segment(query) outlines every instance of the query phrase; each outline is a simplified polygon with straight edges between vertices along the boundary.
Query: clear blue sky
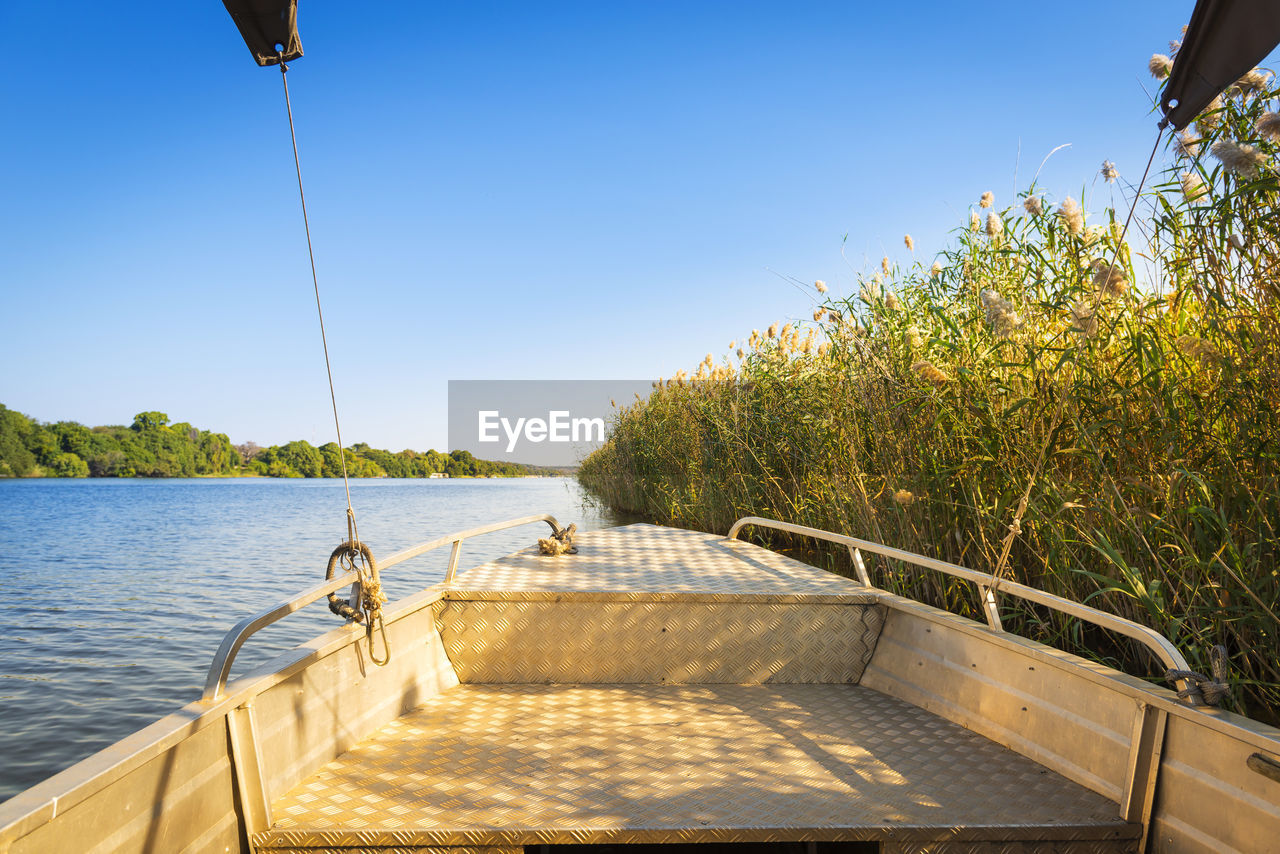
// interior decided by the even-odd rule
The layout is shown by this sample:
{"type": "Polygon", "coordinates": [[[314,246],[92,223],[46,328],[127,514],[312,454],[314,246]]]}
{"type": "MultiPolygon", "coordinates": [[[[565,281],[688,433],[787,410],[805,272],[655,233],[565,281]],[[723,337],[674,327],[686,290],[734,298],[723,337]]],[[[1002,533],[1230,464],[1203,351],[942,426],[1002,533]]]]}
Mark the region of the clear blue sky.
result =
{"type": "MultiPolygon", "coordinates": [[[[869,270],[884,254],[905,261],[902,234],[912,232],[921,258],[937,252],[983,190],[1006,206],[1052,148],[1067,142],[1040,176],[1053,198],[1079,194],[1106,157],[1135,183],[1155,136],[1146,63],[1188,21],[1193,0],[1054,4],[1014,2],[912,4],[699,2],[532,4],[391,2],[372,5],[301,0],[299,26],[306,54],[289,73],[345,440],[394,449],[445,447],[447,379],[657,378],[776,320],[809,316],[813,301],[772,272],[847,289],[853,276],[839,254],[846,233],[850,261],[869,270]]],[[[41,419],[128,424],[137,411],[153,408],[243,442],[330,441],[332,425],[278,71],[256,67],[220,2],[0,4],[0,165],[0,403],[41,419]]],[[[1110,203],[1100,181],[1087,202],[1093,213],[1110,203]]]]}

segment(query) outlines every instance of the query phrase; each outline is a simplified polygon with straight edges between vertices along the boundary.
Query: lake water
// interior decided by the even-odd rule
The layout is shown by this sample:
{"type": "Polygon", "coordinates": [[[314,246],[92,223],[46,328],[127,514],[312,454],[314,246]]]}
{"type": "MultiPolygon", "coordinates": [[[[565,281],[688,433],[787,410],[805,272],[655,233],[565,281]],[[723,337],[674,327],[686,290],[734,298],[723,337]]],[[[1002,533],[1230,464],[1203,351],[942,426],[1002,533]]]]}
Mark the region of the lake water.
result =
{"type": "MultiPolygon", "coordinates": [[[[0,480],[0,605],[5,637],[0,659],[0,801],[11,796],[197,698],[219,639],[238,619],[322,581],[328,555],[347,536],[342,481],[248,479],[184,480],[0,480]]],[[[564,478],[476,480],[354,480],[350,489],[361,536],[377,558],[441,535],[495,521],[546,511],[584,531],[618,524],[587,503],[575,481],[564,478]]],[[[341,624],[320,601],[252,637],[238,657],[233,676],[267,660],[273,654],[341,624]]],[[[381,580],[393,601],[442,579],[450,550],[446,547],[389,569],[381,580]]],[[[464,569],[528,546],[547,533],[546,525],[532,525],[464,542],[461,565],[464,569]]]]}

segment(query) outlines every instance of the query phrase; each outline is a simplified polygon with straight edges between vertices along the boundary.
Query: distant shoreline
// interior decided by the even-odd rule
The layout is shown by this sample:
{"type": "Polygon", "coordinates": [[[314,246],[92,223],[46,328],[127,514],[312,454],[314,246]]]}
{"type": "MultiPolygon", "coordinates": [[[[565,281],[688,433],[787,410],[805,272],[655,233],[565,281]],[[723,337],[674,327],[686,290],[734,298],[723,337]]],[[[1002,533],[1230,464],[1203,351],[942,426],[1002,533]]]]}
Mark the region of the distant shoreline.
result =
{"type": "Polygon", "coordinates": [[[74,421],[44,423],[0,404],[0,478],[100,478],[137,479],[266,477],[281,478],[404,478],[408,479],[558,476],[572,473],[575,469],[481,459],[462,449],[444,453],[435,450],[390,452],[360,442],[341,449],[334,441],[316,447],[303,439],[264,448],[251,441],[234,446],[226,434],[203,430],[185,422],[171,423],[167,413],[156,411],[138,412],[132,424],[89,427],[74,421]]]}
{"type": "MultiPolygon", "coordinates": [[[[311,479],[301,475],[279,477],[272,475],[263,475],[255,471],[247,471],[240,474],[218,475],[86,475],[74,478],[58,475],[25,475],[19,476],[0,474],[0,481],[9,480],[342,480],[342,475],[321,475],[311,479]]],[[[419,476],[412,478],[398,478],[392,475],[352,475],[352,480],[522,480],[532,478],[572,478],[576,473],[575,468],[561,471],[548,471],[535,474],[501,475],[448,475],[443,478],[423,478],[419,476]]]]}

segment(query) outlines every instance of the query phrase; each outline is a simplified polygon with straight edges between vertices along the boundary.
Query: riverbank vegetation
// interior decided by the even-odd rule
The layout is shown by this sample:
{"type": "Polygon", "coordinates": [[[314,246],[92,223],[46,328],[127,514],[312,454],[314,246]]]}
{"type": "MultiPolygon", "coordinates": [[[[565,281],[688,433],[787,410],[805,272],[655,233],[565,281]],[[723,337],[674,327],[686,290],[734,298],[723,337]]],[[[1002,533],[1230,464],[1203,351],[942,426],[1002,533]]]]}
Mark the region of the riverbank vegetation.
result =
{"type": "MultiPolygon", "coordinates": [[[[201,430],[187,423],[170,424],[165,412],[140,412],[130,426],[89,426],[67,421],[45,424],[0,405],[0,477],[186,477],[209,476],[342,477],[339,445],[330,442],[317,448],[304,440],[263,448],[251,442],[234,446],[225,434],[201,430]]],[[[432,450],[422,453],[409,450],[394,453],[359,443],[345,450],[348,473],[353,477],[428,477],[435,473],[456,477],[524,476],[548,471],[513,463],[480,460],[464,450],[445,454],[432,450]]]]}
{"type": "MultiPolygon", "coordinates": [[[[1206,674],[1210,646],[1225,645],[1231,664],[1232,708],[1280,724],[1280,182],[1276,181],[1280,128],[1273,77],[1256,70],[1170,142],[1122,243],[1121,234],[1133,188],[1110,162],[1083,192],[1055,197],[1034,182],[1015,200],[982,194],[944,252],[919,260],[907,235],[908,263],[884,262],[841,288],[815,282],[812,314],[730,343],[730,354],[658,383],[651,397],[620,412],[609,442],[584,462],[579,480],[609,507],[663,523],[723,533],[740,516],[752,514],[843,532],[1002,575],[1129,617],[1164,633],[1206,674]],[[1081,200],[1116,199],[1092,217],[1081,200]]],[[[1006,602],[1011,629],[1146,675],[1158,665],[1126,642],[1051,613],[1006,602]]],[[[969,585],[935,574],[879,562],[872,572],[879,585],[982,619],[969,585]]],[[[848,556],[838,550],[773,535],[770,542],[847,573],[848,556]]],[[[1152,74],[1168,74],[1167,56],[1152,59],[1152,74]]]]}

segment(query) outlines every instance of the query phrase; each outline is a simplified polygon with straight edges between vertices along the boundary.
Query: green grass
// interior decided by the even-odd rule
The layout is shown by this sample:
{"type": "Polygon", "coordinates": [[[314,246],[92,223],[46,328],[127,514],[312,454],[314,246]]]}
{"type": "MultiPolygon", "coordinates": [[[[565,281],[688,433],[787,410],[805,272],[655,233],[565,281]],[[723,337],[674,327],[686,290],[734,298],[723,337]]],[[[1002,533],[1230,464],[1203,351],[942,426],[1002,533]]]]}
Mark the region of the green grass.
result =
{"type": "MultiPolygon", "coordinates": [[[[977,227],[966,224],[937,259],[860,276],[846,296],[822,295],[815,320],[756,335],[741,351],[660,384],[649,399],[620,412],[610,441],[582,465],[580,481],[611,508],[667,524],[723,532],[741,515],[755,514],[851,534],[1013,578],[1136,620],[1163,633],[1206,673],[1210,646],[1226,645],[1232,666],[1232,709],[1280,724],[1280,310],[1280,220],[1275,141],[1256,130],[1280,90],[1232,94],[1191,128],[1195,157],[1170,148],[1163,171],[1150,180],[1124,246],[1118,240],[1127,201],[1083,224],[1074,222],[1035,185],[1005,209],[975,207],[977,227]],[[1251,144],[1261,165],[1255,176],[1225,168],[1233,152],[1213,144],[1251,144]],[[1206,191],[1192,202],[1184,195],[1182,175],[1198,176],[1206,191]],[[1122,273],[1106,275],[1113,256],[1122,273]]],[[[1147,676],[1158,671],[1155,662],[1129,642],[1050,613],[1005,602],[1011,629],[1147,676]]],[[[924,570],[895,570],[879,565],[880,585],[977,617],[976,601],[967,585],[924,570]]],[[[841,551],[773,535],[772,545],[799,549],[836,571],[850,571],[841,551]]]]}

